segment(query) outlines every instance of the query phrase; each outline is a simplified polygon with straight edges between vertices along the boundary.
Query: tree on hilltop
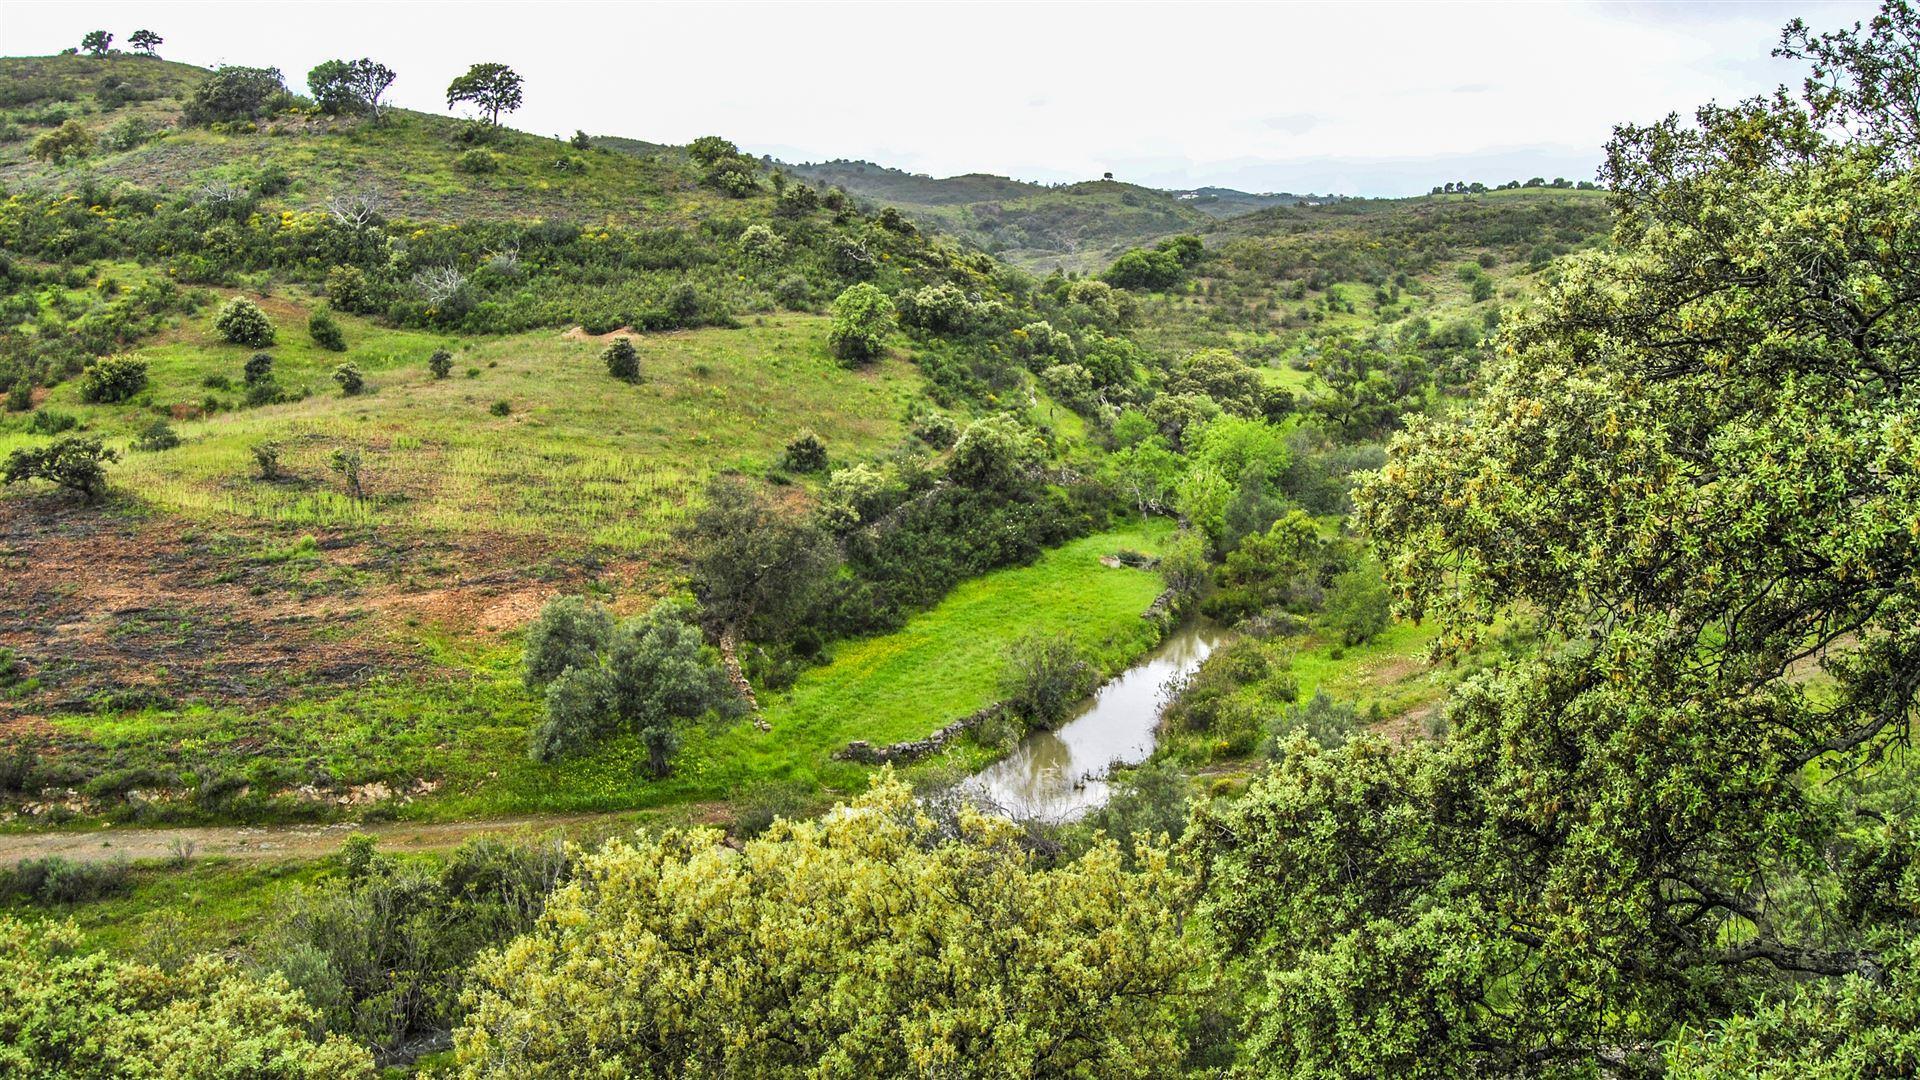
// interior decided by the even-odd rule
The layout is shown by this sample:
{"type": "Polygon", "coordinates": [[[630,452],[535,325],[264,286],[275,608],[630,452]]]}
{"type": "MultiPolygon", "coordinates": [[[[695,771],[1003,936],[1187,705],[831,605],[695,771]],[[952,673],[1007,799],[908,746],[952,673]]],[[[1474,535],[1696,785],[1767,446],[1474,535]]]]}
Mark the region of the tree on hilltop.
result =
{"type": "Polygon", "coordinates": [[[112,34],[103,30],[93,30],[84,35],[80,47],[90,55],[96,57],[103,57],[108,54],[113,38],[112,34]]]}
{"type": "Polygon", "coordinates": [[[485,114],[489,124],[497,126],[500,113],[518,110],[523,100],[523,79],[506,64],[488,62],[473,64],[467,73],[456,78],[448,85],[447,100],[449,109],[462,102],[472,103],[485,114]]]}
{"type": "Polygon", "coordinates": [[[133,33],[129,38],[129,42],[138,52],[150,57],[157,55],[156,50],[165,40],[152,30],[142,29],[133,33]]]}
{"type": "Polygon", "coordinates": [[[312,69],[308,76],[308,86],[315,100],[326,112],[334,114],[359,113],[377,120],[382,116],[381,98],[397,76],[393,70],[368,58],[352,60],[328,60],[312,69]]]}

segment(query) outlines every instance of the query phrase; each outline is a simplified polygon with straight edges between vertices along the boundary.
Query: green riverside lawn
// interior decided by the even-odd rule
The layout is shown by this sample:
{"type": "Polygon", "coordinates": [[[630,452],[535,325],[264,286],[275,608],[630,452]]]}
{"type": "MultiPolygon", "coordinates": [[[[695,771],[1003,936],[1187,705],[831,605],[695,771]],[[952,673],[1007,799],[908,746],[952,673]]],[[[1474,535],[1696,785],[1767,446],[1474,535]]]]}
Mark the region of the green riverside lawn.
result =
{"type": "Polygon", "coordinates": [[[414,807],[423,816],[446,818],[539,810],[606,810],[727,797],[765,782],[787,782],[851,792],[862,787],[867,767],[834,760],[831,754],[857,738],[880,744],[921,737],[995,699],[1003,649],[1030,634],[1069,635],[1094,655],[1103,671],[1114,672],[1153,646],[1158,634],[1142,614],[1164,586],[1153,571],[1105,566],[1099,559],[1124,548],[1158,553],[1172,526],[1157,520],[1083,538],[1047,552],[1033,564],[993,573],[958,586],[939,606],[915,616],[899,632],[836,645],[831,663],[806,672],[789,692],[762,701],[771,731],[761,732],[749,722],[692,734],[665,781],[649,781],[644,774],[645,753],[633,739],[615,739],[590,757],[544,766],[524,758],[525,727],[474,729],[465,734],[475,746],[511,746],[511,757],[491,756],[499,778],[485,777],[469,795],[458,782],[450,793],[414,807]]]}

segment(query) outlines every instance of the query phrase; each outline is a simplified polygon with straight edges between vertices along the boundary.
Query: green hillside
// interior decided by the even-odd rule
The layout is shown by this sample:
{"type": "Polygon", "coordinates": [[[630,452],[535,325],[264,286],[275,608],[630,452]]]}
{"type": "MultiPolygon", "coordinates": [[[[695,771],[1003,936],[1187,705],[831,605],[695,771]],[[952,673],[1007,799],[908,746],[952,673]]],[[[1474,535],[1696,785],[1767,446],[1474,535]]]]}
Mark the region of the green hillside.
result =
{"type": "Polygon", "coordinates": [[[1108,180],[1048,186],[980,173],[937,179],[863,162],[831,162],[782,166],[809,180],[843,188],[860,199],[900,208],[943,231],[967,239],[1000,258],[1038,271],[1097,269],[1125,247],[1153,237],[1200,228],[1209,216],[1164,191],[1108,180]]]}

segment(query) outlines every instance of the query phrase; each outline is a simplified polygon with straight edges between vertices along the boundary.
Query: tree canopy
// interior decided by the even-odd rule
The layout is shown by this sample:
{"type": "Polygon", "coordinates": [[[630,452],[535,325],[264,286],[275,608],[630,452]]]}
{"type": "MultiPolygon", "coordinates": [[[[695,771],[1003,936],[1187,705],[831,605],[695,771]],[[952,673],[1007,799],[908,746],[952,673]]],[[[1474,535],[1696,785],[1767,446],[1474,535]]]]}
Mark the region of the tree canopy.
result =
{"type": "MultiPolygon", "coordinates": [[[[1908,72],[1885,48],[1920,44],[1912,11],[1896,4],[1870,32],[1815,39],[1789,31],[1786,47],[1818,58],[1821,70],[1801,101],[1784,94],[1617,132],[1604,171],[1617,214],[1613,250],[1576,258],[1529,311],[1504,326],[1476,402],[1459,417],[1413,418],[1357,498],[1407,613],[1437,622],[1443,653],[1466,646],[1516,607],[1536,612],[1548,639],[1535,654],[1468,681],[1448,709],[1445,740],[1395,751],[1369,739],[1329,752],[1298,743],[1241,804],[1208,815],[1198,831],[1211,882],[1204,913],[1223,959],[1245,965],[1252,993],[1246,1050],[1272,1075],[1653,1072],[1675,1024],[1703,1024],[1806,994],[1795,1022],[1850,1040],[1843,1001],[1913,991],[1906,969],[1920,921],[1919,831],[1909,751],[1920,665],[1920,183],[1911,126],[1891,107],[1908,72]]],[[[1916,1067],[1911,1041],[1868,1046],[1869,1074],[1894,1075],[1916,1067]]]]}
{"type": "Polygon", "coordinates": [[[1018,825],[964,809],[955,820],[931,817],[905,785],[884,774],[868,794],[814,821],[781,822],[735,851],[715,829],[672,830],[614,845],[583,859],[574,880],[553,896],[538,929],[480,962],[474,1009],[456,1037],[463,1075],[476,1078],[599,1074],[643,1077],[705,1075],[1156,1077],[1175,1071],[1182,1051],[1176,1008],[1191,963],[1179,933],[1178,877],[1164,852],[1142,846],[1129,870],[1117,845],[1103,841],[1077,860],[1049,869],[1021,845],[1018,825]]]}
{"type": "Polygon", "coordinates": [[[471,103],[486,115],[488,123],[497,126],[500,113],[518,110],[523,98],[523,80],[512,68],[497,61],[473,64],[466,73],[453,79],[447,90],[447,102],[449,109],[461,102],[471,103]]]}

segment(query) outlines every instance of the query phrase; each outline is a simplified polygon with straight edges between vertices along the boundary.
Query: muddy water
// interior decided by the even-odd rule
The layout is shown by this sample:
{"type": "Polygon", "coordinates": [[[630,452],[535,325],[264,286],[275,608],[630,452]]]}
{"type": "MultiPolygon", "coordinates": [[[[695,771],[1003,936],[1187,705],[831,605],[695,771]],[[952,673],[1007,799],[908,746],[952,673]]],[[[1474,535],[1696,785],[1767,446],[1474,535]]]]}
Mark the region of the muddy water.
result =
{"type": "Polygon", "coordinates": [[[965,781],[960,790],[1015,817],[1068,821],[1106,801],[1110,787],[1104,778],[1114,764],[1137,765],[1151,754],[1164,701],[1163,688],[1170,678],[1194,671],[1225,635],[1213,622],[1193,621],[1176,630],[1151,653],[1103,686],[1055,730],[1030,733],[1013,753],[965,781]]]}

